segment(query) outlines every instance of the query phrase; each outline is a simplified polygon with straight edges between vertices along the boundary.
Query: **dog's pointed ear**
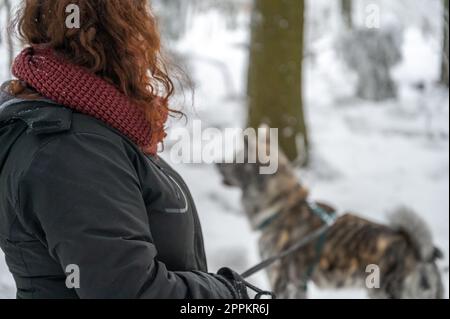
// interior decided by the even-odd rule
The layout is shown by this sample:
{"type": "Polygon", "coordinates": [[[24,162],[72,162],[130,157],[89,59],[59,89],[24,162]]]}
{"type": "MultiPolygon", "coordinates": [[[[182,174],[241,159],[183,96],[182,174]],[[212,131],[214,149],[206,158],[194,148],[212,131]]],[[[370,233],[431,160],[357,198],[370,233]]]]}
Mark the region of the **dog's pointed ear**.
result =
{"type": "Polygon", "coordinates": [[[257,152],[258,148],[257,134],[253,134],[253,132],[249,133],[251,134],[244,134],[243,137],[244,146],[238,154],[238,157],[246,163],[250,161],[254,161],[256,157],[257,152]]]}
{"type": "Polygon", "coordinates": [[[246,135],[245,134],[243,138],[244,144],[244,148],[247,149],[248,149],[250,143],[249,138],[250,137],[246,135]]]}
{"type": "Polygon", "coordinates": [[[443,253],[439,248],[435,247],[434,250],[433,255],[433,259],[436,260],[442,260],[444,258],[444,254],[443,253]]]}

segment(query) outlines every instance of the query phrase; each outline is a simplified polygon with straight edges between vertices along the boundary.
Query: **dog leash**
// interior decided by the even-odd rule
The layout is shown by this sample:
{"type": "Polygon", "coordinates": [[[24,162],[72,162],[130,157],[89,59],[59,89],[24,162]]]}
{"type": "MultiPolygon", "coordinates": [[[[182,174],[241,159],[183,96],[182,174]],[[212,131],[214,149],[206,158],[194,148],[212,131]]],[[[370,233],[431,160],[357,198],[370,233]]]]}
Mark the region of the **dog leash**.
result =
{"type": "Polygon", "coordinates": [[[319,217],[324,221],[325,225],[314,231],[308,235],[292,246],[280,253],[265,260],[241,274],[242,278],[246,279],[267,268],[276,262],[287,257],[296,252],[311,242],[324,236],[327,232],[333,225],[337,218],[337,213],[330,214],[316,204],[312,203],[308,203],[309,208],[319,217]]]}

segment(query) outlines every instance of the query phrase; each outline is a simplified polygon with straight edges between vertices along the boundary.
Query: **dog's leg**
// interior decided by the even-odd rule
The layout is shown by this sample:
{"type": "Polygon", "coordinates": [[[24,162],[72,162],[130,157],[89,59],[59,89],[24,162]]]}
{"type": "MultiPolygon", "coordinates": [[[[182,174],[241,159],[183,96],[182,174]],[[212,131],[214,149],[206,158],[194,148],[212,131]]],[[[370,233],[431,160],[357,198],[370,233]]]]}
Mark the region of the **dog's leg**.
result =
{"type": "Polygon", "coordinates": [[[303,286],[304,287],[299,287],[293,283],[286,283],[285,285],[281,286],[275,288],[275,292],[276,294],[278,299],[306,299],[308,298],[307,289],[303,286]]]}
{"type": "Polygon", "coordinates": [[[270,272],[272,284],[275,293],[279,299],[308,299],[307,290],[307,283],[304,279],[306,278],[303,271],[299,271],[296,265],[294,265],[290,262],[283,262],[278,265],[271,268],[270,272]]]}

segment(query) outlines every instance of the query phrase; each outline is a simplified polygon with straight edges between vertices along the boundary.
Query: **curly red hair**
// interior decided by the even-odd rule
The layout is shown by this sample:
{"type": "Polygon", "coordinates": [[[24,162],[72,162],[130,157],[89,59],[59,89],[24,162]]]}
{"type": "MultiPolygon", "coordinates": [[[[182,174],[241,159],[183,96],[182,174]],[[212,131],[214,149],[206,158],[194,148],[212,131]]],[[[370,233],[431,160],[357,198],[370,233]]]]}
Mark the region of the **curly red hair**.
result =
{"type": "MultiPolygon", "coordinates": [[[[17,15],[15,22],[21,40],[27,45],[39,45],[44,44],[65,56],[72,63],[84,67],[93,73],[116,86],[119,90],[143,108],[151,124],[161,112],[161,108],[169,110],[168,101],[174,92],[174,86],[162,57],[161,50],[161,41],[157,23],[147,0],[25,0],[17,15]],[[66,28],[66,21],[67,17],[66,8],[70,5],[77,5],[80,10],[80,16],[81,24],[80,28],[66,28]]],[[[34,92],[18,81],[13,81],[9,88],[12,94],[26,96],[34,95],[34,92]]]]}

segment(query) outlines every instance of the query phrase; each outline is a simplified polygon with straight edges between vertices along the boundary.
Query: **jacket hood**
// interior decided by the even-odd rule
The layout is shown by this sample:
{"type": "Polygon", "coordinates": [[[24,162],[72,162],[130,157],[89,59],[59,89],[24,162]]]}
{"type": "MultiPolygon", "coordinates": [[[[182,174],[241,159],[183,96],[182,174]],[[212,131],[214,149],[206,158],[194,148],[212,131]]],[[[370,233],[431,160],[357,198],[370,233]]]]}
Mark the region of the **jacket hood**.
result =
{"type": "Polygon", "coordinates": [[[17,129],[13,132],[14,131],[11,126],[4,125],[9,121],[13,119],[6,114],[6,110],[10,104],[13,98],[7,94],[2,90],[0,90],[0,175],[2,170],[12,146],[22,132],[19,133],[17,129]]]}
{"type": "Polygon", "coordinates": [[[55,133],[69,130],[71,126],[72,111],[57,104],[49,100],[42,99],[38,100],[26,100],[13,97],[3,90],[0,90],[0,174],[12,147],[19,137],[24,133],[37,135],[55,133]]]}

